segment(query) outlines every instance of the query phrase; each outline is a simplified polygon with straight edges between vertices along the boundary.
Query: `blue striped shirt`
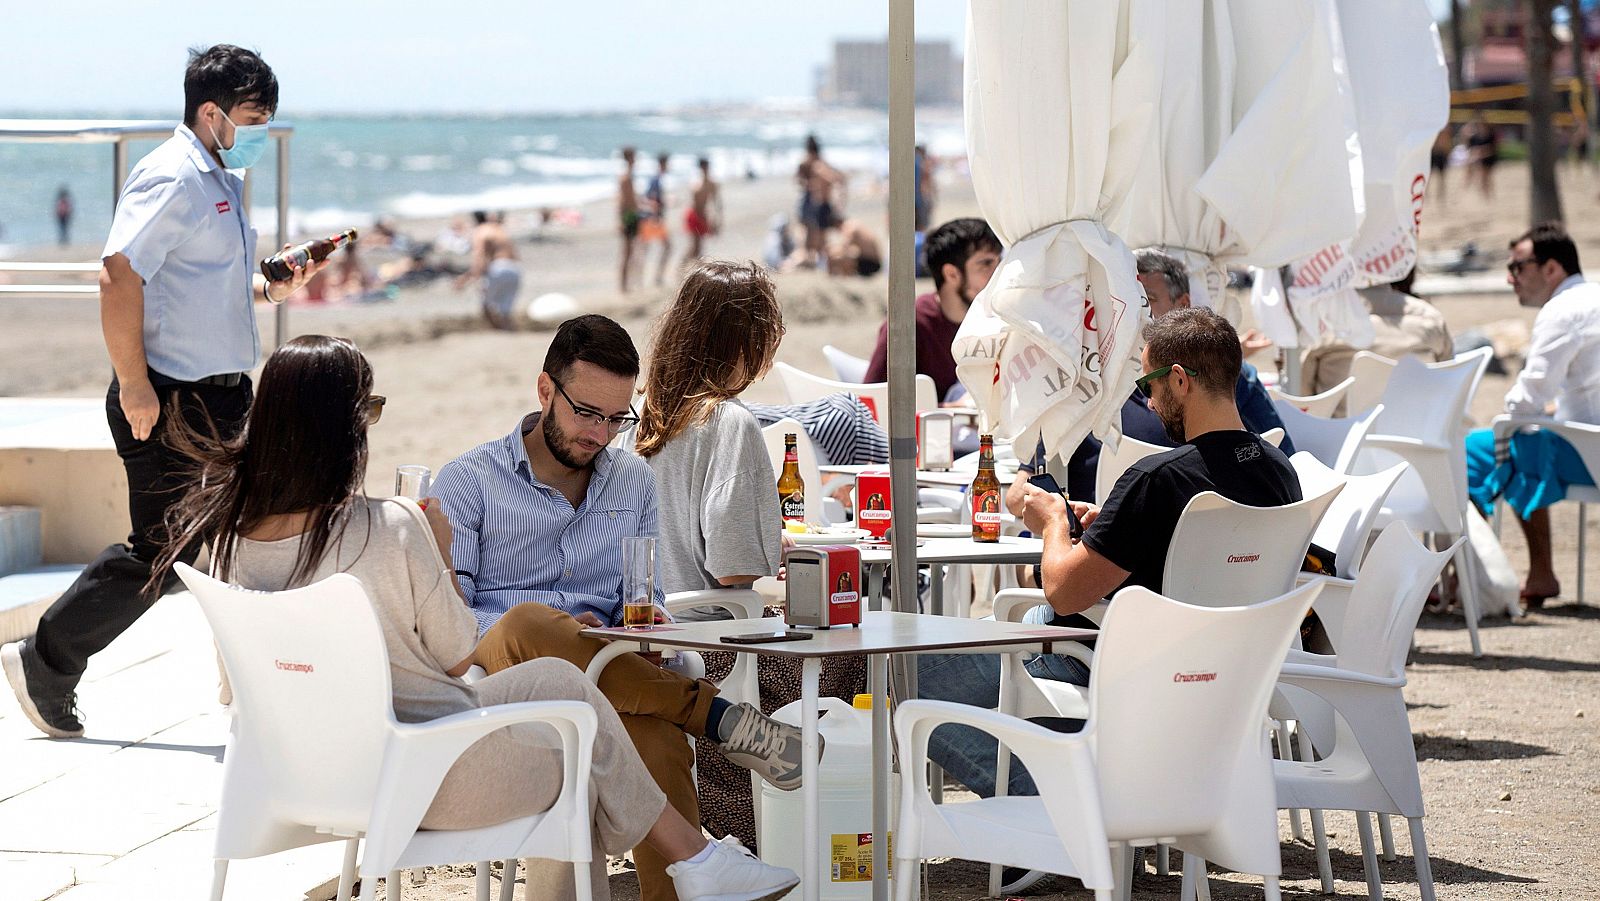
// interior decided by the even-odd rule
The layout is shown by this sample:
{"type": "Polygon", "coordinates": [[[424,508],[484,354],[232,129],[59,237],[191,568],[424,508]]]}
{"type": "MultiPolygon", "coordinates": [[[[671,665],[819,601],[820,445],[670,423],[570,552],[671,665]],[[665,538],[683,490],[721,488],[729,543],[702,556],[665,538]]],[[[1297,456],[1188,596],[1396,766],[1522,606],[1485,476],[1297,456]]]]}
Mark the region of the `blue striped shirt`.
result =
{"type": "MultiPolygon", "coordinates": [[[[621,623],[621,537],[658,535],[658,511],[654,475],[647,462],[629,452],[607,447],[596,456],[587,494],[575,510],[560,490],[541,483],[532,472],[522,436],[538,427],[539,413],[526,416],[509,435],[474,448],[442,468],[434,487],[452,524],[452,562],[465,596],[478,621],[480,636],[516,603],[537,602],[575,615],[589,610],[613,626],[621,623]]],[[[655,594],[659,605],[663,594],[658,580],[655,594]]]]}

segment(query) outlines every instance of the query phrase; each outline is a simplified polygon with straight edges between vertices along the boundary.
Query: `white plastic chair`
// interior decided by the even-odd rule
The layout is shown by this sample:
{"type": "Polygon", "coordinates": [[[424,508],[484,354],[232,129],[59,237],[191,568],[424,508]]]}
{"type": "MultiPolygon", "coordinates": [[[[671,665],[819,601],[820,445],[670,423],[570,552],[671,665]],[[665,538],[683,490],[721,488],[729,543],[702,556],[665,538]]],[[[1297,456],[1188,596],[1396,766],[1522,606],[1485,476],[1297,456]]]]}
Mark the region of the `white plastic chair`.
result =
{"type": "MultiPolygon", "coordinates": [[[[806,372],[784,362],[777,362],[774,367],[780,378],[790,403],[801,403],[840,393],[852,393],[866,400],[874,412],[875,419],[887,430],[888,426],[888,382],[866,383],[854,383],[829,379],[806,372]]],[[[915,398],[915,409],[919,411],[938,409],[938,400],[935,382],[928,376],[919,373],[916,377],[915,398]]]]}
{"type": "MultiPolygon", "coordinates": [[[[1133,849],[1164,841],[1238,871],[1264,874],[1268,898],[1278,898],[1279,848],[1271,766],[1261,728],[1272,684],[1297,627],[1321,586],[1307,585],[1287,595],[1248,607],[1208,608],[1187,605],[1135,587],[1117,593],[1099,637],[1086,726],[1077,734],[1060,734],[1000,712],[944,702],[904,701],[894,719],[902,760],[900,830],[895,843],[897,900],[912,901],[920,859],[949,856],[1077,876],[1102,901],[1128,896],[1133,849]],[[944,723],[966,724],[998,738],[1003,762],[1015,753],[1028,767],[1041,794],[937,805],[931,801],[926,765],[929,734],[944,723]]],[[[990,894],[997,892],[998,874],[991,876],[990,894]]],[[[1186,865],[1186,884],[1196,870],[1186,865]]]]}
{"type": "Polygon", "coordinates": [[[1353,354],[1348,376],[1353,382],[1346,393],[1346,411],[1353,413],[1368,409],[1381,400],[1398,361],[1370,351],[1363,350],[1353,354]]]}
{"type": "MultiPolygon", "coordinates": [[[[1485,347],[1443,363],[1427,364],[1409,355],[1396,363],[1382,398],[1383,409],[1368,434],[1350,472],[1358,474],[1373,474],[1400,461],[1412,466],[1389,494],[1379,525],[1398,518],[1442,541],[1465,532],[1468,509],[1463,423],[1467,406],[1493,351],[1485,347]]],[[[1467,622],[1473,656],[1481,656],[1477,597],[1471,579],[1459,579],[1461,601],[1467,622]]]]}
{"type": "MultiPolygon", "coordinates": [[[[1335,656],[1292,652],[1279,677],[1281,686],[1308,693],[1333,710],[1331,722],[1318,729],[1316,718],[1307,723],[1311,742],[1323,756],[1317,761],[1278,760],[1274,765],[1279,807],[1348,810],[1355,812],[1370,898],[1381,899],[1381,886],[1369,813],[1407,817],[1421,898],[1434,901],[1434,890],[1421,819],[1424,809],[1413,741],[1402,692],[1406,680],[1404,668],[1416,623],[1430,588],[1462,539],[1444,551],[1434,552],[1423,546],[1404,523],[1392,523],[1377,539],[1353,585],[1330,579],[1318,608],[1326,605],[1332,592],[1347,593],[1346,611],[1334,636],[1335,656]]],[[[1325,838],[1318,829],[1316,846],[1325,893],[1333,890],[1325,838]]]]}
{"type": "MultiPolygon", "coordinates": [[[[1525,417],[1513,417],[1502,415],[1494,419],[1492,424],[1497,446],[1514,432],[1530,429],[1549,429],[1569,442],[1577,452],[1591,476],[1600,484],[1600,426],[1572,421],[1525,417]]],[[[1581,605],[1585,599],[1585,563],[1587,520],[1587,505],[1593,503],[1600,504],[1600,487],[1572,485],[1567,488],[1565,500],[1578,502],[1577,581],[1576,602],[1581,605]]],[[[1494,522],[1498,531],[1504,504],[1503,499],[1496,499],[1494,522]]]]}
{"type": "Polygon", "coordinates": [[[1276,386],[1267,387],[1267,391],[1273,402],[1282,401],[1307,414],[1324,418],[1333,416],[1355,381],[1354,377],[1347,377],[1345,380],[1318,394],[1303,396],[1292,395],[1282,391],[1276,386]]]}
{"type": "Polygon", "coordinates": [[[1095,482],[1096,502],[1104,503],[1118,479],[1135,463],[1148,456],[1172,449],[1145,442],[1124,435],[1120,439],[1116,449],[1112,450],[1109,444],[1103,444],[1098,457],[1095,482]]]}
{"type": "Polygon", "coordinates": [[[1274,406],[1293,440],[1297,452],[1306,451],[1335,472],[1349,472],[1354,463],[1361,444],[1383,410],[1382,405],[1345,418],[1322,417],[1303,412],[1295,405],[1281,399],[1274,399],[1274,406]]]}
{"type": "Polygon", "coordinates": [[[815,447],[799,422],[791,418],[784,418],[763,428],[763,436],[773,469],[774,492],[776,488],[777,473],[781,472],[784,460],[786,434],[795,434],[800,474],[807,488],[805,503],[807,522],[828,525],[842,523],[845,519],[844,507],[831,496],[832,486],[841,482],[848,484],[849,480],[842,477],[833,482],[825,483],[819,467],[819,458],[815,447]]]}
{"type": "Polygon", "coordinates": [[[864,383],[870,361],[850,354],[830,344],[825,344],[822,349],[823,354],[833,368],[838,380],[848,383],[864,383]]]}
{"type": "Polygon", "coordinates": [[[1207,606],[1233,606],[1257,602],[1286,593],[1294,585],[1315,527],[1344,487],[1332,484],[1319,494],[1289,505],[1274,507],[1254,507],[1236,503],[1212,491],[1203,492],[1188,501],[1174,532],[1163,572],[1163,592],[1186,603],[1207,606]]]}
{"type": "Polygon", "coordinates": [[[1336,576],[1350,579],[1358,569],[1369,539],[1390,490],[1406,470],[1405,464],[1398,464],[1380,473],[1358,476],[1343,475],[1329,468],[1308,452],[1298,451],[1289,459],[1298,474],[1303,494],[1310,495],[1320,494],[1336,485],[1344,486],[1317,524],[1310,540],[1335,554],[1336,576]]]}
{"type": "MultiPolygon", "coordinates": [[[[715,607],[725,610],[735,619],[761,619],[765,610],[765,600],[759,592],[748,588],[721,588],[669,593],[665,598],[666,609],[673,614],[696,607],[715,607]]],[[[736,654],[734,666],[719,685],[720,694],[732,703],[748,702],[759,706],[759,690],[755,654],[736,654]]]]}
{"type": "Polygon", "coordinates": [[[215,580],[180,562],[175,571],[197,598],[211,628],[234,691],[233,719],[225,757],[214,852],[216,863],[211,899],[222,899],[228,862],[326,841],[349,841],[339,898],[348,897],[358,839],[367,840],[359,869],[363,901],[373,898],[378,878],[388,875],[388,898],[400,898],[399,869],[497,858],[533,856],[574,862],[578,899],[589,901],[590,822],[589,785],[597,718],[588,704],[574,701],[526,702],[473,710],[423,723],[400,723],[393,714],[389,663],[377,616],[359,580],[342,573],[309,586],[284,592],[249,591],[215,580]],[[564,761],[560,795],[550,810],[495,826],[459,831],[421,831],[418,827],[448,770],[473,743],[500,728],[525,723],[548,724],[560,737],[564,761]]]}
{"type": "Polygon", "coordinates": [[[1274,447],[1280,447],[1283,439],[1286,433],[1284,428],[1280,426],[1272,428],[1260,433],[1259,437],[1264,441],[1270,444],[1274,447]]]}

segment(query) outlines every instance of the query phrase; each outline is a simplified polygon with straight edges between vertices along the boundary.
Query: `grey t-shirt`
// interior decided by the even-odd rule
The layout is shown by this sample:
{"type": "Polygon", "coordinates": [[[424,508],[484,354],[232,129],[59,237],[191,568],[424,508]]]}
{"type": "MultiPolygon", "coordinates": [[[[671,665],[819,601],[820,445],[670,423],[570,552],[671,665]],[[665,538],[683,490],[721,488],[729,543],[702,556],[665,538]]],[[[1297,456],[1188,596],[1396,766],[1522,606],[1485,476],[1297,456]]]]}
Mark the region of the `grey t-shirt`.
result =
{"type": "Polygon", "coordinates": [[[659,572],[664,591],[673,592],[723,587],[718,579],[742,575],[776,575],[781,558],[781,520],[776,489],[776,478],[757,420],[737,399],[720,402],[704,425],[686,429],[648,460],[655,474],[660,511],[659,572]]]}
{"type": "Polygon", "coordinates": [[[277,591],[315,582],[341,571],[360,579],[379,617],[390,661],[394,711],[401,722],[423,722],[478,707],[475,690],[445,672],[465,659],[476,645],[477,622],[453,587],[453,582],[422,512],[410,499],[369,499],[355,505],[328,545],[328,551],[308,581],[295,585],[288,584],[300,545],[300,536],[273,541],[239,540],[231,581],[247,589],[277,591]]]}

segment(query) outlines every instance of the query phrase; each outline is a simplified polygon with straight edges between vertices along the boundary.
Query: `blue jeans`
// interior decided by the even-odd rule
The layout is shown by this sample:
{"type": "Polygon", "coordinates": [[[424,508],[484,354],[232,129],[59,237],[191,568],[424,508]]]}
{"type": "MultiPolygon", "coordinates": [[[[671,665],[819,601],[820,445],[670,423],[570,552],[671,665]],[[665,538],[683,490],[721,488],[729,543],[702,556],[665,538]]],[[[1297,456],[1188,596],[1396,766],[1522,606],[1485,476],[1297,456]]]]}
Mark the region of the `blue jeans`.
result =
{"type": "MultiPolygon", "coordinates": [[[[925,699],[942,700],[991,709],[998,708],[1001,661],[999,654],[945,654],[918,656],[918,697],[925,699]]],[[[966,725],[949,724],[936,727],[929,740],[929,757],[947,773],[982,798],[994,796],[998,742],[994,737],[966,725]]],[[[1057,655],[1044,654],[1035,656],[1026,663],[1027,672],[1036,677],[1087,686],[1090,671],[1079,659],[1057,655]]],[[[1012,795],[1037,795],[1037,789],[1020,761],[1012,759],[1007,792],[1012,795]]],[[[1059,732],[1075,732],[1082,728],[1082,720],[1051,718],[1031,720],[1059,732]]]]}

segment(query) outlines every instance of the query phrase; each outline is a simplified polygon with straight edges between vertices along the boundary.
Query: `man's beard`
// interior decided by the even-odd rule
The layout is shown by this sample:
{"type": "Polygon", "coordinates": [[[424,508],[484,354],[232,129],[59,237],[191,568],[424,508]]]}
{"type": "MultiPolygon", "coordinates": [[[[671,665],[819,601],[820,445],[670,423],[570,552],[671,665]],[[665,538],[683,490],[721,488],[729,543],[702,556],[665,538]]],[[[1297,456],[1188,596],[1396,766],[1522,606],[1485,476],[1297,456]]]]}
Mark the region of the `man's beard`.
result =
{"type": "Polygon", "coordinates": [[[1170,415],[1163,410],[1156,410],[1157,415],[1169,439],[1177,445],[1181,445],[1187,442],[1184,413],[1181,409],[1170,415]]]}
{"type": "Polygon", "coordinates": [[[588,467],[593,461],[594,453],[586,459],[580,459],[576,456],[572,447],[572,442],[557,426],[552,415],[542,417],[541,427],[544,441],[553,459],[568,469],[577,470],[588,467]]]}

